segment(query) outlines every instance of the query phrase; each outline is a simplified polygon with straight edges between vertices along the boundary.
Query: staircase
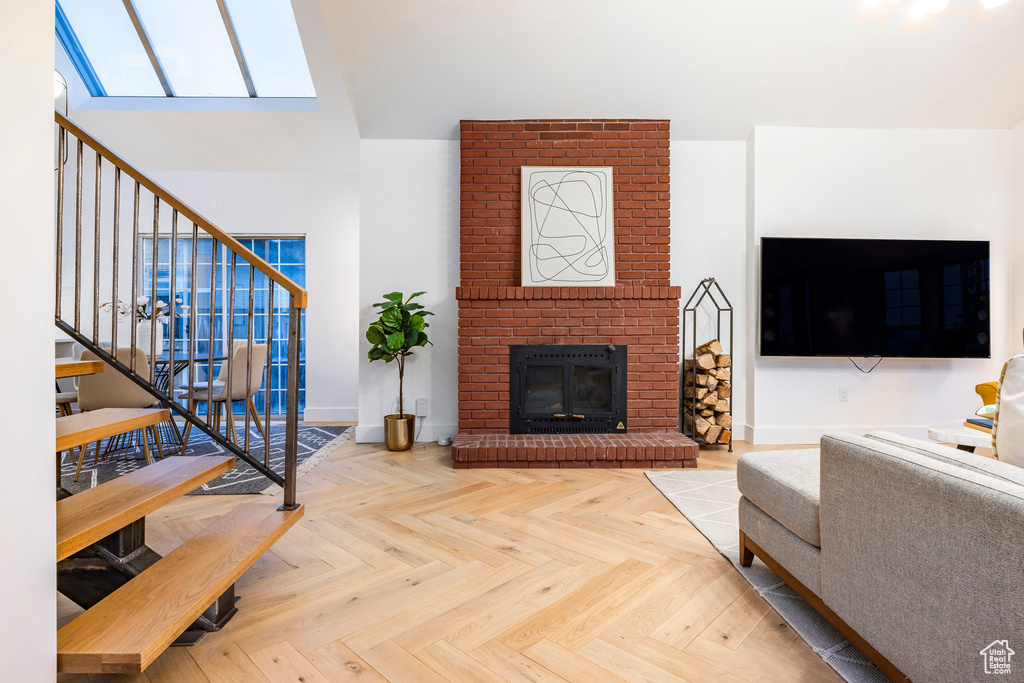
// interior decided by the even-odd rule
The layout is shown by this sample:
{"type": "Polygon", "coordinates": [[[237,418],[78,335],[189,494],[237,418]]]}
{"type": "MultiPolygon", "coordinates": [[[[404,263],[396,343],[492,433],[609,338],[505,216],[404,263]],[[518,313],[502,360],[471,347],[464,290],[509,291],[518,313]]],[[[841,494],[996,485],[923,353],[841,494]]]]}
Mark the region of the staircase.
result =
{"type": "Polygon", "coordinates": [[[236,612],[233,583],[304,514],[295,497],[301,330],[306,291],[56,111],[58,142],[56,178],[56,327],[100,358],[100,362],[56,366],[56,377],[89,372],[119,373],[152,397],[153,408],[111,407],[57,417],[57,590],[87,610],[58,631],[58,673],[140,673],[172,644],[194,644],[204,633],[221,629],[236,612]],[[145,516],[243,463],[284,488],[283,499],[241,504],[163,558],[145,545],[145,516]],[[71,496],[60,488],[60,452],[89,446],[137,430],[153,433],[155,450],[165,456],[150,463],[147,437],[146,466],[71,496]],[[168,433],[180,441],[178,421],[207,435],[229,455],[177,458],[178,447],[157,437],[157,424],[171,425],[168,433]],[[272,417],[271,389],[284,396],[284,466],[271,467],[269,442],[272,417]],[[267,393],[264,422],[267,432],[262,459],[250,453],[250,417],[258,418],[252,398],[263,387],[267,393]],[[277,350],[284,346],[288,366],[275,378],[270,363],[254,365],[254,349],[269,341],[277,350]],[[162,324],[154,304],[161,292],[160,272],[168,272],[169,348],[159,341],[162,324]],[[287,296],[287,339],[274,338],[275,302],[287,296]],[[148,321],[136,325],[137,305],[149,285],[148,321]],[[244,439],[234,435],[235,408],[241,402],[244,439]],[[122,215],[122,184],[131,198],[130,220],[122,215]],[[272,302],[266,312],[257,312],[256,299],[272,302]],[[186,308],[175,302],[179,293],[190,302],[186,308]],[[222,407],[227,415],[222,434],[220,420],[222,407]],[[144,222],[143,205],[153,210],[144,222]],[[205,295],[206,313],[197,312],[205,295]]]}

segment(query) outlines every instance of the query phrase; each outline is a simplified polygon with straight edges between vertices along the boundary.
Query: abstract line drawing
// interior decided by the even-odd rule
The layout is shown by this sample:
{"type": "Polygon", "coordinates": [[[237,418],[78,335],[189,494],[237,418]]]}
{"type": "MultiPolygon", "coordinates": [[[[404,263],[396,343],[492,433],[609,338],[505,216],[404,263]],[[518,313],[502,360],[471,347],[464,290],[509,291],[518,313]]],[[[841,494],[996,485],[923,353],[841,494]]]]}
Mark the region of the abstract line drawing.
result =
{"type": "Polygon", "coordinates": [[[522,167],[522,235],[523,243],[522,266],[522,286],[578,285],[595,286],[614,286],[614,222],[612,206],[612,167],[522,167]]]}

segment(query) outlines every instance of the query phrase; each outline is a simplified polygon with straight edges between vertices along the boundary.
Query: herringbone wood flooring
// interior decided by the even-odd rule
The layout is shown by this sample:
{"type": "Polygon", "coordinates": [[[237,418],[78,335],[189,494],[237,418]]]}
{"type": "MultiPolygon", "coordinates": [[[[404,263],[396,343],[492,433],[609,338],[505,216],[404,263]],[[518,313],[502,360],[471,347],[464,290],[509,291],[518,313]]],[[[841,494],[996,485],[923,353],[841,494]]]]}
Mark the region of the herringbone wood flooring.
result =
{"type": "MultiPolygon", "coordinates": [[[[449,449],[429,446],[402,453],[348,442],[299,481],[300,500],[306,504],[306,516],[238,581],[239,612],[223,631],[207,635],[195,648],[169,648],[145,673],[134,677],[60,675],[59,681],[245,682],[432,681],[686,681],[777,682],[841,680],[648,481],[641,470],[452,470],[449,449]]],[[[148,518],[149,545],[164,554],[232,507],[259,496],[198,496],[182,498],[148,518]]],[[[737,455],[750,447],[738,442],[735,454],[713,449],[701,453],[700,468],[734,468],[737,455]]],[[[62,597],[57,607],[61,626],[80,611],[62,597]]]]}

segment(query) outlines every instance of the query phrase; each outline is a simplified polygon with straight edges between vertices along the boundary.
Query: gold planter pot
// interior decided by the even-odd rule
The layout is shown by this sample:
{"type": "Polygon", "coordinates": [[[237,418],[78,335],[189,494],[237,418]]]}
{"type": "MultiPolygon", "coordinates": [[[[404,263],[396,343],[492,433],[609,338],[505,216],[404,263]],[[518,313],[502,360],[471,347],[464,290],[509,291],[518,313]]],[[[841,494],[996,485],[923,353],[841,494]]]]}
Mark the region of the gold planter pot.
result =
{"type": "Polygon", "coordinates": [[[415,416],[411,414],[394,414],[384,416],[385,436],[385,442],[388,449],[394,451],[401,451],[410,449],[413,445],[415,434],[415,416]]]}

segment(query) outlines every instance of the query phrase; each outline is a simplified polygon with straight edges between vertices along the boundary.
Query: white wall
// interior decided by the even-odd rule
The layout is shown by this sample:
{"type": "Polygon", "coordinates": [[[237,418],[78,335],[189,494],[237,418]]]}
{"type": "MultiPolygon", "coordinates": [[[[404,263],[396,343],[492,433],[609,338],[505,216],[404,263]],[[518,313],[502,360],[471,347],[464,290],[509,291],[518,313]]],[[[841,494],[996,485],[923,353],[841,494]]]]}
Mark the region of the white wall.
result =
{"type": "MultiPolygon", "coordinates": [[[[671,146],[672,215],[671,234],[671,283],[682,287],[681,310],[701,280],[713,276],[734,307],[733,365],[735,369],[733,401],[734,439],[746,439],[742,426],[746,424],[746,390],[743,371],[748,353],[746,307],[747,267],[745,199],[746,195],[746,143],[742,141],[672,141],[671,146]]],[[[716,337],[714,308],[706,305],[697,314],[697,344],[716,337]]],[[[681,339],[683,356],[692,344],[692,318],[688,318],[686,339],[681,339]]],[[[723,316],[723,342],[727,336],[727,325],[723,316]]]]}
{"type": "Polygon", "coordinates": [[[5,681],[55,681],[56,654],[55,491],[53,368],[55,330],[52,321],[53,279],[53,96],[52,87],[54,18],[53,5],[29,0],[11,0],[0,4],[0,88],[6,103],[0,110],[0,128],[7,133],[0,170],[0,203],[7,260],[0,272],[0,287],[5,293],[3,307],[7,328],[0,341],[3,357],[17,360],[8,364],[6,375],[7,389],[0,398],[0,436],[6,452],[4,502],[0,527],[0,544],[9,554],[0,571],[0,604],[4,605],[0,627],[0,670],[5,681]]]}
{"type": "MultiPolygon", "coordinates": [[[[224,230],[237,234],[306,235],[306,288],[310,293],[306,321],[306,421],[353,421],[357,418],[358,332],[359,216],[359,139],[351,109],[314,0],[294,0],[293,5],[317,94],[318,111],[149,111],[71,110],[71,119],[224,230]]],[[[73,78],[68,80],[72,90],[81,86],[73,78]]]]}
{"type": "MultiPolygon", "coordinates": [[[[373,320],[372,304],[385,292],[397,289],[405,291],[428,290],[425,303],[439,315],[431,321],[435,345],[417,355],[407,368],[405,398],[411,406],[417,397],[429,398],[430,409],[420,440],[430,440],[443,433],[454,434],[457,420],[457,304],[453,295],[459,280],[459,143],[436,141],[363,140],[361,155],[361,256],[360,291],[361,331],[373,320]]],[[[736,355],[740,364],[746,353],[743,291],[746,283],[744,238],[745,224],[746,151],[744,142],[676,142],[672,143],[673,206],[671,279],[688,295],[704,277],[715,276],[736,307],[736,355]],[[727,245],[708,256],[704,248],[709,241],[727,245]]],[[[381,441],[383,415],[392,412],[397,392],[397,374],[394,366],[364,362],[360,370],[360,414],[357,440],[381,441]]],[[[737,424],[743,424],[744,395],[734,402],[737,424]]],[[[370,346],[361,339],[363,355],[370,346]]]]}
{"type": "Polygon", "coordinates": [[[1013,131],[1013,171],[1014,193],[1013,262],[1015,266],[1013,284],[1014,316],[1010,331],[1011,342],[1010,349],[1011,354],[1024,353],[1020,331],[1024,328],[1024,120],[1013,131]]]}
{"type": "Polygon", "coordinates": [[[377,315],[373,303],[382,301],[382,295],[395,290],[408,294],[420,290],[428,293],[419,299],[436,316],[428,318],[431,346],[418,350],[407,362],[404,386],[405,411],[412,414],[417,398],[428,398],[428,413],[425,420],[418,420],[419,441],[433,441],[441,435],[455,435],[457,420],[457,303],[454,292],[459,283],[459,182],[460,150],[458,141],[436,140],[362,140],[361,154],[359,330],[360,334],[359,417],[356,438],[362,442],[383,442],[383,415],[397,413],[398,375],[395,365],[365,360],[369,345],[362,334],[377,315]]]}
{"type": "MultiPolygon", "coordinates": [[[[1012,132],[1000,130],[876,130],[769,128],[757,127],[753,138],[753,250],[764,236],[959,239],[988,239],[992,248],[992,360],[886,360],[871,374],[860,374],[847,359],[800,359],[756,358],[753,377],[753,438],[756,443],[815,443],[823,432],[839,429],[860,432],[879,427],[924,438],[927,424],[971,414],[979,405],[973,390],[976,383],[995,379],[1010,348],[1012,256],[1012,132]],[[849,387],[851,399],[845,404],[838,401],[839,387],[849,387]]],[[[746,304],[756,310],[756,288],[746,304]]]]}

